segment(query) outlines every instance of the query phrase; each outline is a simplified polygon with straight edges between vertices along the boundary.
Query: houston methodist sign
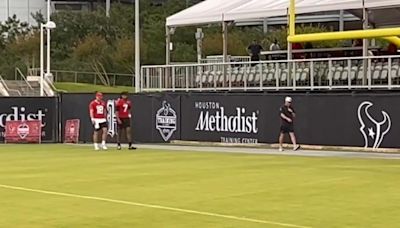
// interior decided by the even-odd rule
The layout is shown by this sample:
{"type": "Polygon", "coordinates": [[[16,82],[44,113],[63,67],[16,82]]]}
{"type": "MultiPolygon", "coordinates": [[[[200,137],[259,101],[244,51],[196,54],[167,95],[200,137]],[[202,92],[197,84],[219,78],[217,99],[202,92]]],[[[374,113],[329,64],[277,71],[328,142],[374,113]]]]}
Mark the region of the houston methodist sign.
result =
{"type": "Polygon", "coordinates": [[[219,142],[232,143],[258,143],[258,139],[257,136],[259,132],[259,126],[258,126],[260,111],[251,107],[242,106],[241,104],[226,104],[219,101],[195,101],[190,105],[195,109],[191,112],[195,116],[197,116],[195,130],[200,137],[209,137],[211,136],[219,138],[219,142]]]}
{"type": "Polygon", "coordinates": [[[0,126],[4,128],[6,124],[7,121],[27,121],[38,120],[42,123],[42,127],[46,127],[46,123],[44,121],[44,120],[46,116],[46,111],[41,109],[39,109],[35,112],[27,112],[25,107],[23,106],[19,107],[17,106],[13,106],[10,113],[4,113],[0,114],[0,126]]]}
{"type": "Polygon", "coordinates": [[[258,116],[257,112],[253,112],[249,115],[246,115],[246,108],[236,107],[236,111],[235,114],[226,114],[224,107],[219,107],[218,103],[218,109],[214,113],[210,113],[210,111],[201,111],[197,122],[196,131],[203,131],[241,133],[258,133],[258,129],[257,124],[258,116]]]}

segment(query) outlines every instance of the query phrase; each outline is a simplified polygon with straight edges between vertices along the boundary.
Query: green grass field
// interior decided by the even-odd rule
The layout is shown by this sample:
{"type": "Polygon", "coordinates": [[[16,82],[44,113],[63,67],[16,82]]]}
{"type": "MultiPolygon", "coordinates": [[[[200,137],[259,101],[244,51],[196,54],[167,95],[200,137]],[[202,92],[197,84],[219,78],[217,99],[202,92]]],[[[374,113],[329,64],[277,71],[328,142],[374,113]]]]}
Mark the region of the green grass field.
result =
{"type": "Polygon", "coordinates": [[[99,91],[106,93],[120,93],[124,91],[133,92],[134,92],[134,87],[120,86],[113,87],[97,85],[82,83],[75,83],[59,82],[54,84],[56,88],[62,91],[66,91],[69,93],[71,93],[94,92],[99,91]]]}
{"type": "Polygon", "coordinates": [[[0,227],[57,227],[61,228],[92,227],[152,227],[156,228],[263,227],[400,227],[400,161],[388,160],[329,158],[318,158],[198,152],[158,151],[151,150],[94,152],[91,147],[59,145],[2,145],[0,151],[0,227]]]}

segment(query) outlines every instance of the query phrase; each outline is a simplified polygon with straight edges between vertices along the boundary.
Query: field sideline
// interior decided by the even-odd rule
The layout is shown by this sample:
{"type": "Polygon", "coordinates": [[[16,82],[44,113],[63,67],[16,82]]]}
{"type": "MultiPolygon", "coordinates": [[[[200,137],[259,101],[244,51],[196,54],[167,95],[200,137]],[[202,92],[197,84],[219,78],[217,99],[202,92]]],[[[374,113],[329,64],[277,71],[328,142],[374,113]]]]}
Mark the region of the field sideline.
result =
{"type": "Polygon", "coordinates": [[[0,227],[169,227],[173,228],[188,227],[367,227],[396,227],[399,223],[400,181],[400,160],[326,157],[310,157],[252,154],[200,152],[153,149],[141,149],[137,151],[122,151],[94,152],[91,147],[62,145],[1,145],[0,153],[0,227]]]}

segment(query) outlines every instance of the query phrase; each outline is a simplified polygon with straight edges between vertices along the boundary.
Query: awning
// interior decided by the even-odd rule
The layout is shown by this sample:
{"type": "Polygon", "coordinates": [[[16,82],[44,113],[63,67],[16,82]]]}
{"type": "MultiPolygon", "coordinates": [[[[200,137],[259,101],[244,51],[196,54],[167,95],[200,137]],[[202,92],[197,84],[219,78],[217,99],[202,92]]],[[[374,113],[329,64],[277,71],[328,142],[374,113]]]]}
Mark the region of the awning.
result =
{"type": "Polygon", "coordinates": [[[207,0],[202,2],[184,10],[173,15],[167,18],[166,25],[171,27],[184,26],[197,25],[202,24],[221,23],[226,20],[224,18],[226,13],[248,2],[248,0],[207,0]]]}
{"type": "MultiPolygon", "coordinates": [[[[289,6],[289,0],[207,0],[167,18],[167,25],[172,27],[205,24],[218,23],[224,21],[237,21],[249,20],[273,17],[283,16],[287,15],[287,10],[289,6]]],[[[296,0],[296,14],[316,13],[343,10],[353,12],[363,8],[363,0],[296,0]]],[[[400,0],[364,0],[366,8],[374,8],[373,13],[377,27],[381,25],[396,24],[400,21],[400,0]],[[393,11],[389,14],[382,13],[382,8],[393,11]],[[374,13],[376,10],[379,14],[374,13]]]]}

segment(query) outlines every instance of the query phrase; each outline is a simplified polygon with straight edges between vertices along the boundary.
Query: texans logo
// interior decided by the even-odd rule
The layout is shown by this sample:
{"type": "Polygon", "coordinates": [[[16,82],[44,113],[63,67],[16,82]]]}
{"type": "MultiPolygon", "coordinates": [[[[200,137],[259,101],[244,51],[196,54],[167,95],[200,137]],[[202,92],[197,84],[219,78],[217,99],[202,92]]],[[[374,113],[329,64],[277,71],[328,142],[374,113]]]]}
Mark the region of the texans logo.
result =
{"type": "Polygon", "coordinates": [[[371,147],[374,148],[379,148],[383,140],[385,135],[390,131],[391,127],[391,119],[387,112],[381,111],[382,116],[383,114],[383,120],[379,121],[373,118],[369,112],[369,108],[373,106],[373,103],[369,101],[365,101],[359,105],[358,110],[358,118],[361,126],[359,130],[363,134],[365,144],[365,148],[371,147]]]}

